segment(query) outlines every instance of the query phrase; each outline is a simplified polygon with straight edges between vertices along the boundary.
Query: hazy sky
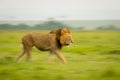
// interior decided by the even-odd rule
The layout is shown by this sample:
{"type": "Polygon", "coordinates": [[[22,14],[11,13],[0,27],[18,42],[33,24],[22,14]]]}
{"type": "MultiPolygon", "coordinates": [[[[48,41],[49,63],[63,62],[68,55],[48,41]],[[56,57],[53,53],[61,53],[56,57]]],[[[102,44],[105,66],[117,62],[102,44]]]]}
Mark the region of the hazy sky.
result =
{"type": "Polygon", "coordinates": [[[47,20],[48,18],[52,18],[62,20],[74,19],[81,20],[114,20],[120,20],[120,0],[0,0],[0,20],[47,20]]]}

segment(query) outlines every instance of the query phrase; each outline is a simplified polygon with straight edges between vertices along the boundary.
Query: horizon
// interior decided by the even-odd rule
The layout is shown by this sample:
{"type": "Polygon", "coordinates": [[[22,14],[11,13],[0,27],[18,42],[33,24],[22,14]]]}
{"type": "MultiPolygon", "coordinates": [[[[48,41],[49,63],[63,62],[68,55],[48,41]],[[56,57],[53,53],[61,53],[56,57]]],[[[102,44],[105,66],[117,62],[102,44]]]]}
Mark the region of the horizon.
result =
{"type": "MultiPolygon", "coordinates": [[[[110,26],[110,25],[120,28],[120,20],[63,20],[59,21],[61,20],[57,21],[60,22],[63,24],[67,25],[69,27],[79,28],[80,27],[84,27],[88,29],[92,29],[102,26],[110,26]]],[[[10,24],[14,25],[25,24],[31,26],[31,27],[37,25],[37,24],[41,24],[47,21],[39,20],[20,20],[22,21],[18,20],[20,21],[16,20],[9,20],[7,21],[0,21],[0,24],[10,24]]]]}

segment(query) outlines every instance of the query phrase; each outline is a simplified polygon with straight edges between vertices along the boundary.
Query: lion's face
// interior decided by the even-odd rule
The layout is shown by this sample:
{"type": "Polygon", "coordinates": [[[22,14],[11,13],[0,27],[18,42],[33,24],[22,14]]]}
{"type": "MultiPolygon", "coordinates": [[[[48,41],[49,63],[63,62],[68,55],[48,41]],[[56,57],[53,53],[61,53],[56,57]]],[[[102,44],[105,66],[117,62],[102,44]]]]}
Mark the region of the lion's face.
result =
{"type": "Polygon", "coordinates": [[[73,41],[71,33],[69,29],[65,28],[61,29],[55,29],[50,32],[52,34],[56,34],[57,40],[59,40],[61,45],[64,46],[69,46],[72,42],[73,44],[73,41]]]}
{"type": "Polygon", "coordinates": [[[62,29],[61,30],[60,43],[64,46],[69,46],[72,42],[73,44],[73,41],[71,33],[69,29],[65,28],[64,28],[62,29]]]}

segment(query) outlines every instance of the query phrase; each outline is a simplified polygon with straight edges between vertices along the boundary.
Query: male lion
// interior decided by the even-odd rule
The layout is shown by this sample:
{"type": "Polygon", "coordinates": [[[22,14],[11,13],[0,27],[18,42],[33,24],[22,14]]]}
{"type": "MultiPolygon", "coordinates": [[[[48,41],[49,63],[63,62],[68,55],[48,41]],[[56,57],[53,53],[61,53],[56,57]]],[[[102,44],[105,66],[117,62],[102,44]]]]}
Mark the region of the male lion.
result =
{"type": "Polygon", "coordinates": [[[26,34],[22,39],[23,49],[19,56],[18,55],[17,61],[19,61],[22,56],[26,53],[27,55],[27,59],[29,62],[31,55],[31,50],[33,46],[34,46],[40,50],[45,51],[50,51],[49,60],[49,62],[52,62],[53,60],[53,54],[54,54],[64,63],[66,63],[66,61],[64,57],[60,52],[60,51],[62,47],[63,46],[67,46],[71,44],[72,42],[73,44],[73,40],[69,29],[65,28],[61,29],[52,30],[50,33],[47,34],[33,33],[26,34]]]}

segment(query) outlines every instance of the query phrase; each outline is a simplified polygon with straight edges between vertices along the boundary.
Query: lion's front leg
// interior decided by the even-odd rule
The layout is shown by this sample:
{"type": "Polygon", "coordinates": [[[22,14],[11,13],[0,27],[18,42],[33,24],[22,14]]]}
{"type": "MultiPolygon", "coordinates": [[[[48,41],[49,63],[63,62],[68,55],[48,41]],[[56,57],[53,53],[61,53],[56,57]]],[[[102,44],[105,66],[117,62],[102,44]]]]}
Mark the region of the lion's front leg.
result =
{"type": "Polygon", "coordinates": [[[67,63],[66,59],[64,57],[60,52],[60,50],[56,50],[55,53],[60,60],[65,64],[67,63]]]}
{"type": "Polygon", "coordinates": [[[54,53],[51,51],[50,50],[49,56],[48,63],[53,63],[54,61],[54,53]]]}

